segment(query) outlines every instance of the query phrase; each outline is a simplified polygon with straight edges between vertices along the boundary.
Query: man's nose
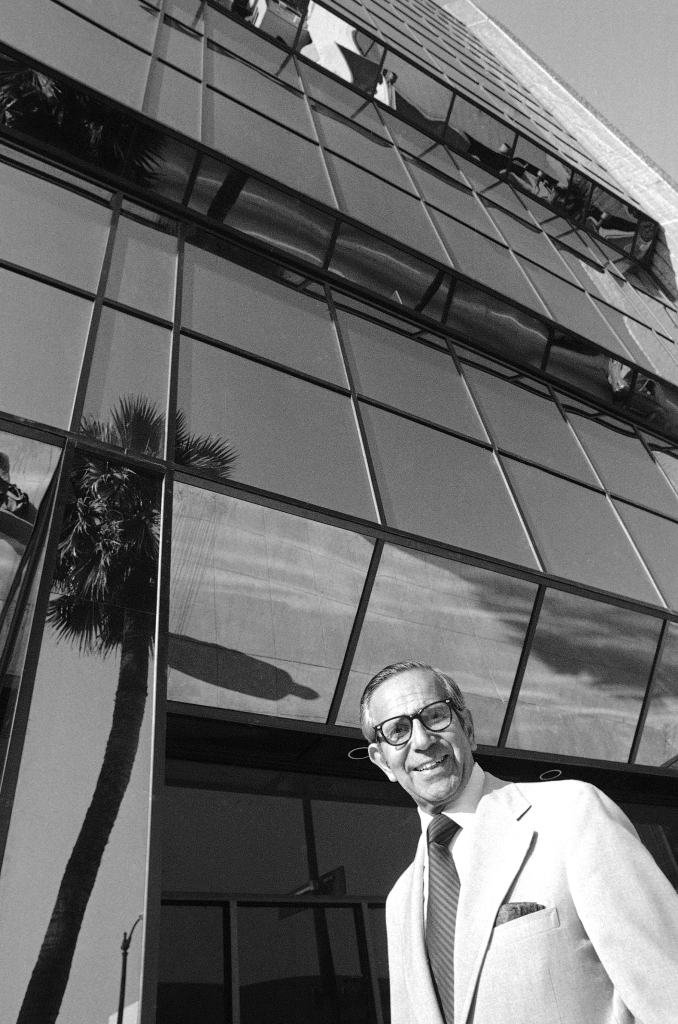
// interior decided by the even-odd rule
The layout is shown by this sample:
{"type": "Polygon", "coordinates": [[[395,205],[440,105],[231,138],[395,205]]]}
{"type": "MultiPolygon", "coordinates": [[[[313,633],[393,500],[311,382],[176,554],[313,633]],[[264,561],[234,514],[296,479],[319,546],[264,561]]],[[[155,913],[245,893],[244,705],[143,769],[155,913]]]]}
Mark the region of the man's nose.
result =
{"type": "Polygon", "coordinates": [[[426,728],[419,718],[415,718],[412,723],[412,730],[411,745],[418,749],[427,749],[433,740],[431,733],[426,728]]]}

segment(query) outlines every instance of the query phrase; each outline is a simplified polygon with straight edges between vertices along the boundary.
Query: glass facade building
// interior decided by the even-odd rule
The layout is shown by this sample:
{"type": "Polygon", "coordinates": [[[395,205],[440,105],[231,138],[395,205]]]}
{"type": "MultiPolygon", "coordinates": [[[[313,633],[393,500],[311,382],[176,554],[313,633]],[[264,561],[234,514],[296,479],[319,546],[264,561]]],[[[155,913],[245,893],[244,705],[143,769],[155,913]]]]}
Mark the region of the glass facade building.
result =
{"type": "Polygon", "coordinates": [[[473,31],[473,4],[409,0],[3,0],[0,47],[0,663],[0,952],[7,965],[0,1000],[2,1021],[121,1024],[387,1024],[389,1016],[383,902],[412,855],[420,824],[407,799],[368,763],[358,727],[358,698],[370,676],[387,663],[410,659],[435,664],[459,681],[474,717],[481,766],[516,782],[558,777],[591,780],[622,805],[674,886],[678,880],[678,410],[678,315],[661,218],[525,85],[525,74],[473,31]]]}

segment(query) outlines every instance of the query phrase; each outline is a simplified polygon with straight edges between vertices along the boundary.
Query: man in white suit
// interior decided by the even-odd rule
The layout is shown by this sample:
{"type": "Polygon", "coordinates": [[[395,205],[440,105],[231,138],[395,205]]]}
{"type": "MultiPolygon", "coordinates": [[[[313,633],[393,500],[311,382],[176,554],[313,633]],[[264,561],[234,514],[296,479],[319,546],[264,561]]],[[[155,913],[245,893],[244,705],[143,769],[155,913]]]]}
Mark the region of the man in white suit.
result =
{"type": "Polygon", "coordinates": [[[678,1020],[678,896],[641,842],[623,812],[595,787],[574,780],[513,785],[488,775],[474,761],[473,723],[461,693],[451,677],[420,663],[401,663],[382,670],[368,684],[361,702],[361,720],[371,760],[411,795],[419,809],[423,831],[415,859],[390,892],[386,907],[391,987],[391,1024],[676,1024],[678,1020]],[[440,897],[438,883],[429,891],[428,876],[437,877],[437,850],[428,851],[427,830],[432,819],[449,828],[441,813],[461,827],[442,854],[454,863],[456,915],[448,958],[453,980],[452,1001],[445,994],[445,979],[440,976],[440,951],[433,955],[429,933],[440,897]]]}

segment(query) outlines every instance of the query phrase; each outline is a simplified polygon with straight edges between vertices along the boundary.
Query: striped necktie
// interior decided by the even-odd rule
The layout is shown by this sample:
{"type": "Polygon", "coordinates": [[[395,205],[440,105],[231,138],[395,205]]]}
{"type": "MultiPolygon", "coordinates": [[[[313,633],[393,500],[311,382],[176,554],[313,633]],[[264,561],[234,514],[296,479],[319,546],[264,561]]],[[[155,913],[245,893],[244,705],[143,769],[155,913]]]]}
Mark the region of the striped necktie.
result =
{"type": "Polygon", "coordinates": [[[459,877],[449,847],[452,838],[460,826],[442,814],[436,814],[428,825],[428,855],[429,859],[427,917],[426,926],[426,944],[431,969],[440,1006],[446,1024],[454,1024],[454,988],[453,961],[455,926],[460,887],[459,877]]]}

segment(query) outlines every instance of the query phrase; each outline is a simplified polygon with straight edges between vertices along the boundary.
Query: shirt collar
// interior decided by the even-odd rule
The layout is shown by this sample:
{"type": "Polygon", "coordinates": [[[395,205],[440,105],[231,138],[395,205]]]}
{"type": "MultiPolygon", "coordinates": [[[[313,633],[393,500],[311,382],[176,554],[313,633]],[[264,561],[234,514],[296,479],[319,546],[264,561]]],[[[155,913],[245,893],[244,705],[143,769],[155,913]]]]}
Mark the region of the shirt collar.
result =
{"type": "MultiPolygon", "coordinates": [[[[441,812],[458,823],[462,828],[467,827],[475,814],[483,792],[485,778],[485,774],[478,764],[474,763],[472,772],[466,785],[459,795],[441,812]]],[[[425,833],[433,816],[420,808],[418,808],[422,829],[425,833]]]]}

